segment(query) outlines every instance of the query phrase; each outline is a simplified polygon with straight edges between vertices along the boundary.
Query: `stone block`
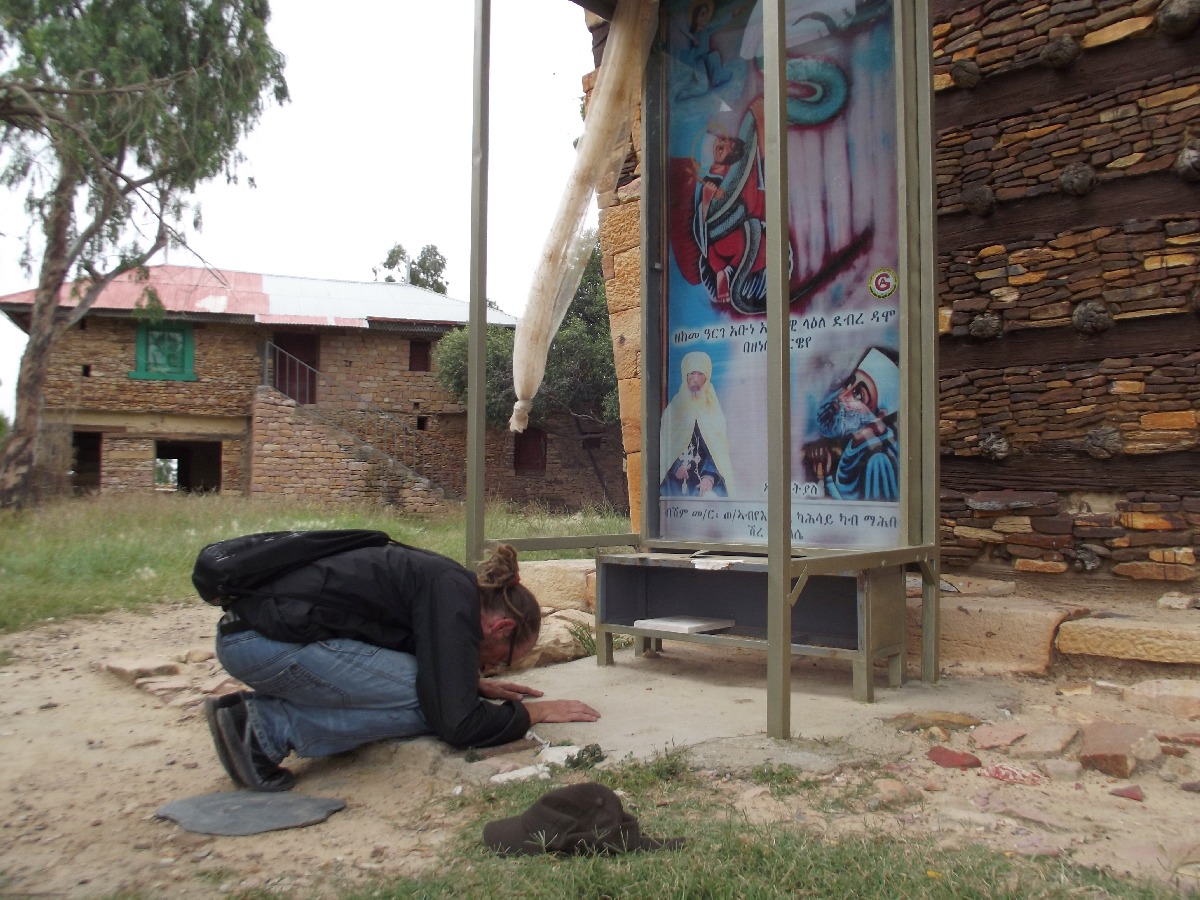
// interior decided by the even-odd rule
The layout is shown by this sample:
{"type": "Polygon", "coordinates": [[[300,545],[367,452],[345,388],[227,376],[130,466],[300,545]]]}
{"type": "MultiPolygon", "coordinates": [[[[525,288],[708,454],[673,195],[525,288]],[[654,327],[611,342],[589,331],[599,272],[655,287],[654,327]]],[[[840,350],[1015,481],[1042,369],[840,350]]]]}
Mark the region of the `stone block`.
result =
{"type": "Polygon", "coordinates": [[[1115,566],[1112,573],[1138,580],[1176,581],[1180,582],[1193,580],[1199,573],[1192,567],[1147,561],[1145,562],[1125,562],[1115,566]]]}
{"type": "Polygon", "coordinates": [[[543,618],[541,630],[537,643],[529,653],[514,662],[513,668],[518,670],[570,661],[586,656],[588,652],[577,635],[584,630],[594,633],[595,615],[578,609],[561,609],[543,618]]]}
{"type": "Polygon", "coordinates": [[[1162,743],[1186,745],[1200,747],[1200,732],[1161,732],[1157,734],[1158,740],[1162,743]]]}
{"type": "Polygon", "coordinates": [[[625,451],[629,454],[640,450],[642,434],[641,427],[641,391],[642,385],[640,377],[618,380],[618,396],[621,419],[622,438],[625,451]]]}
{"type": "MultiPolygon", "coordinates": [[[[1064,621],[1088,614],[1087,607],[1054,603],[1016,596],[982,598],[943,594],[940,599],[940,664],[942,668],[969,674],[1003,674],[1012,673],[1045,674],[1050,668],[1056,633],[1064,621]]],[[[907,613],[907,651],[909,659],[920,660],[920,600],[908,600],[907,613]]]]}
{"type": "Polygon", "coordinates": [[[634,309],[610,314],[610,329],[614,353],[614,364],[618,380],[634,379],[640,377],[640,338],[641,321],[640,310],[634,309]]]}
{"type": "Polygon", "coordinates": [[[978,726],[971,734],[970,739],[972,744],[979,749],[985,750],[1008,747],[1025,736],[1028,732],[1028,727],[1011,724],[989,724],[978,726]]]}
{"type": "Polygon", "coordinates": [[[1018,743],[1010,749],[1010,755],[1015,758],[1029,760],[1041,760],[1061,756],[1078,734],[1077,726],[1063,723],[1040,726],[1032,730],[1018,743]]]}
{"type": "Polygon", "coordinates": [[[941,580],[952,587],[955,592],[964,595],[976,595],[993,597],[1008,596],[1015,592],[1016,586],[1013,581],[986,578],[974,576],[967,576],[948,574],[943,574],[941,580]]]}
{"type": "Polygon", "coordinates": [[[971,526],[955,526],[953,532],[956,537],[972,539],[988,543],[1002,543],[1006,540],[1004,535],[991,529],[970,527],[971,526]]]}
{"type": "Polygon", "coordinates": [[[1161,749],[1155,735],[1141,725],[1111,723],[1093,723],[1082,726],[1081,743],[1077,758],[1084,768],[1101,772],[1114,778],[1128,778],[1140,763],[1153,761],[1161,755],[1161,749]]]}
{"type": "Polygon", "coordinates": [[[113,659],[103,663],[103,669],[124,681],[134,685],[139,679],[151,678],[157,676],[172,676],[179,675],[182,671],[179,663],[168,659],[113,659]]]}
{"type": "Polygon", "coordinates": [[[615,254],[639,247],[641,238],[640,215],[640,202],[631,202],[608,208],[601,217],[600,230],[603,252],[615,254]]]}
{"type": "Polygon", "coordinates": [[[1154,662],[1200,664],[1200,623],[1173,623],[1167,624],[1119,618],[1082,618],[1061,623],[1054,646],[1062,653],[1154,662]]]}
{"type": "Polygon", "coordinates": [[[1185,429],[1194,428],[1196,424],[1196,414],[1190,410],[1174,411],[1148,413],[1140,416],[1139,422],[1142,427],[1152,429],[1185,429]]]}
{"type": "Polygon", "coordinates": [[[607,280],[605,285],[607,301],[610,310],[617,312],[623,312],[639,308],[641,297],[641,288],[640,279],[634,279],[617,273],[613,279],[607,280]]]}
{"type": "Polygon", "coordinates": [[[967,507],[974,510],[1012,510],[1056,504],[1059,498],[1056,493],[1047,491],[1028,491],[1000,490],[998,491],[981,491],[967,498],[967,507]]]}
{"type": "Polygon", "coordinates": [[[1045,558],[1049,551],[1046,551],[1039,548],[1012,543],[1008,543],[1005,548],[1009,555],[1018,559],[1031,560],[1039,560],[1045,558]]]}
{"type": "Polygon", "coordinates": [[[1066,562],[1060,561],[1033,559],[1017,559],[1014,564],[1014,570],[1021,572],[1048,574],[1062,574],[1069,570],[1070,566],[1066,562]]]}
{"type": "Polygon", "coordinates": [[[1073,781],[1079,778],[1082,771],[1082,764],[1076,760],[1058,759],[1047,759],[1039,762],[1038,767],[1051,781],[1073,781]]]}
{"type": "Polygon", "coordinates": [[[613,254],[613,266],[614,272],[612,282],[606,286],[606,292],[608,307],[611,313],[639,310],[641,305],[641,257],[640,246],[613,254]]]}
{"type": "Polygon", "coordinates": [[[978,768],[982,762],[975,755],[965,751],[959,751],[939,744],[930,748],[927,752],[927,757],[937,765],[946,768],[978,768]]]}
{"type": "Polygon", "coordinates": [[[1161,609],[1186,610],[1200,606],[1200,598],[1190,592],[1171,591],[1160,596],[1156,602],[1157,607],[1161,609]]]}
{"type": "Polygon", "coordinates": [[[138,679],[134,682],[139,689],[158,695],[172,694],[191,689],[191,683],[189,679],[182,677],[147,677],[138,679]]]}
{"type": "Polygon", "coordinates": [[[1185,719],[1200,719],[1200,681],[1184,679],[1153,679],[1140,682],[1126,688],[1123,693],[1123,699],[1134,706],[1165,713],[1185,719]]]}
{"type": "Polygon", "coordinates": [[[1194,565],[1196,561],[1194,549],[1190,547],[1175,547],[1173,548],[1155,548],[1150,550],[1148,555],[1152,561],[1172,564],[1189,565],[1194,565]]]}
{"type": "Polygon", "coordinates": [[[1034,530],[1029,517],[1025,516],[1000,516],[993,521],[992,530],[1007,534],[1029,533],[1034,530]]]}
{"type": "Polygon", "coordinates": [[[1055,550],[1071,546],[1072,540],[1069,534],[1016,533],[1015,533],[1008,536],[1006,540],[1008,544],[1039,548],[1045,550],[1055,550]]]}
{"type": "Polygon", "coordinates": [[[1119,523],[1127,529],[1143,531],[1147,530],[1162,531],[1168,531],[1186,529],[1187,524],[1182,516],[1173,514],[1136,512],[1126,512],[1119,515],[1119,523]]]}
{"type": "Polygon", "coordinates": [[[542,607],[555,610],[574,609],[589,611],[595,608],[595,594],[589,592],[589,576],[594,574],[596,566],[593,559],[566,559],[562,560],[545,560],[524,562],[520,566],[521,583],[531,591],[542,607]]]}
{"type": "Polygon", "coordinates": [[[1031,519],[1031,526],[1035,531],[1046,534],[1059,534],[1068,535],[1072,532],[1074,523],[1071,515],[1058,515],[1060,516],[1039,517],[1031,519]]]}

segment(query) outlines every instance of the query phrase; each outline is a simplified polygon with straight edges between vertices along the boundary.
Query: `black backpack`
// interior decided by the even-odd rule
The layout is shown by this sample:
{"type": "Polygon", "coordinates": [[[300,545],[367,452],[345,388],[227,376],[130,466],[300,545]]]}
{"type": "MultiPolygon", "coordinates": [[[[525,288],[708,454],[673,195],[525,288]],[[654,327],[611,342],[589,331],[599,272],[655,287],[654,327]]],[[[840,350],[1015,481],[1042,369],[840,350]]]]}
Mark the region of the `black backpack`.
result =
{"type": "Polygon", "coordinates": [[[211,543],[201,550],[194,565],[192,581],[200,597],[209,604],[226,607],[235,600],[252,595],[261,587],[282,575],[318,559],[355,549],[384,546],[394,541],[383,531],[349,529],[344,530],[290,531],[252,534],[211,543]]]}

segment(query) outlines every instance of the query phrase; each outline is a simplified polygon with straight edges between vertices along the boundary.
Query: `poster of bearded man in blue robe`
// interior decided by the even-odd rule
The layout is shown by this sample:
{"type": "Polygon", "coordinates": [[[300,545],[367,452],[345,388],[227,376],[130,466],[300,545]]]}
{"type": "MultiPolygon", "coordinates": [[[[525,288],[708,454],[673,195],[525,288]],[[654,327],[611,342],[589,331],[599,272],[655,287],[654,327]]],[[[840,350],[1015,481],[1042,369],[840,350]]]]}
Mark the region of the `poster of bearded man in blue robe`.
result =
{"type": "Polygon", "coordinates": [[[864,355],[848,378],[825,398],[817,412],[817,424],[824,440],[805,445],[805,460],[816,480],[822,483],[827,497],[844,500],[897,501],[899,496],[899,446],[894,421],[899,402],[899,370],[895,361],[880,348],[871,348],[864,355]]]}

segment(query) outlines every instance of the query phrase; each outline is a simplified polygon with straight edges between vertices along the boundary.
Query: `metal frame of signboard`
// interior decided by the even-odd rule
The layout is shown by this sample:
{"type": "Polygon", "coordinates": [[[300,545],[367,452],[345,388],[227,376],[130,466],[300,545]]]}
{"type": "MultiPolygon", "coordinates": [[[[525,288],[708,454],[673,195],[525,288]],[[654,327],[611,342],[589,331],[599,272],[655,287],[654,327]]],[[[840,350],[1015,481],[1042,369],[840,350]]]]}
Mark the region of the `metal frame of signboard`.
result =
{"type": "MultiPolygon", "coordinates": [[[[795,655],[849,659],[853,664],[855,698],[871,700],[871,657],[887,657],[889,684],[899,685],[904,665],[903,634],[896,640],[894,624],[905,604],[903,570],[915,568],[921,572],[921,678],[929,683],[938,679],[937,410],[937,343],[934,267],[936,250],[932,181],[932,102],[928,0],[894,0],[900,261],[904,302],[900,308],[901,382],[906,400],[898,423],[906,436],[901,463],[898,546],[874,551],[793,547],[791,532],[791,363],[786,336],[789,331],[786,192],[788,159],[785,152],[784,0],[763,0],[767,282],[766,328],[768,388],[767,545],[669,540],[657,538],[658,431],[643,427],[641,520],[638,533],[511,540],[520,549],[636,546],[638,553],[600,555],[597,622],[597,661],[611,664],[614,634],[631,634],[639,650],[668,639],[767,649],[768,734],[775,737],[791,736],[790,658],[795,655]],[[766,581],[765,637],[675,633],[605,619],[605,565],[666,568],[733,555],[752,578],[766,581]],[[813,576],[855,577],[858,588],[858,639],[855,649],[794,641],[793,608],[813,576]],[[870,634],[881,609],[892,622],[882,643],[870,634]]],[[[483,535],[484,331],[486,295],[487,156],[490,0],[476,0],[475,126],[473,150],[471,320],[468,427],[467,557],[477,560],[488,542],[483,535]]],[[[662,187],[655,188],[652,153],[661,152],[663,113],[662,75],[652,54],[643,101],[643,167],[649,187],[642,199],[642,422],[656,421],[662,388],[663,202],[662,187]]]]}

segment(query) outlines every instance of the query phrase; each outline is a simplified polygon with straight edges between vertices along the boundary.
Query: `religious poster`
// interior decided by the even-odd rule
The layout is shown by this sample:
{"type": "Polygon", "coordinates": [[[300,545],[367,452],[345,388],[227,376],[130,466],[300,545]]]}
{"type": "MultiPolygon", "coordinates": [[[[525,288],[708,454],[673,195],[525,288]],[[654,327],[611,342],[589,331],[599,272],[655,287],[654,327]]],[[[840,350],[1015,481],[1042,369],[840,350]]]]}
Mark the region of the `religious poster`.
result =
{"type": "MultiPolygon", "coordinates": [[[[895,546],[898,539],[900,449],[899,288],[895,71],[892,0],[790,0],[786,4],[786,141],[788,156],[789,291],[792,412],[791,455],[792,545],[857,549],[895,546]]],[[[659,528],[663,539],[766,543],[767,469],[766,200],[764,190],[763,37],[761,0],[666,0],[665,13],[667,269],[659,471],[659,528]]]]}

